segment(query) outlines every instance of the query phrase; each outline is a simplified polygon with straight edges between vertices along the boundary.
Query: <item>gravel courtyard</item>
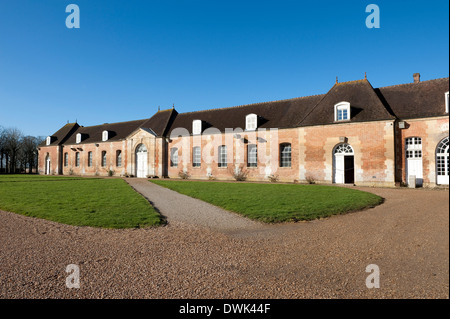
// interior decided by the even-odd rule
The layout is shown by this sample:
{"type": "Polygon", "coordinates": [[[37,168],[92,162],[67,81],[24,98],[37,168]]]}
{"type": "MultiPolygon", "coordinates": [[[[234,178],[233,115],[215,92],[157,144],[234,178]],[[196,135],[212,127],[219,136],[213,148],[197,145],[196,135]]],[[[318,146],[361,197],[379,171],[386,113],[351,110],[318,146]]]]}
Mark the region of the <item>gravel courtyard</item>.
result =
{"type": "MultiPolygon", "coordinates": [[[[234,227],[222,227],[220,223],[202,226],[202,222],[190,222],[166,213],[162,201],[176,206],[175,201],[159,197],[157,192],[145,194],[169,221],[167,226],[143,229],[111,230],[69,226],[0,211],[0,298],[449,298],[449,191],[443,190],[379,189],[359,188],[385,197],[385,203],[372,209],[310,222],[276,225],[264,225],[246,220],[238,227],[240,216],[231,217],[234,227]],[[80,265],[81,289],[68,289],[65,284],[68,274],[64,271],[69,264],[80,265]],[[365,284],[368,274],[364,271],[369,263],[378,265],[381,271],[380,289],[368,289],[365,284]]],[[[196,214],[190,205],[186,204],[188,214],[196,214]]],[[[199,214],[209,213],[207,204],[199,214]]],[[[169,190],[159,190],[170,197],[169,190]]]]}

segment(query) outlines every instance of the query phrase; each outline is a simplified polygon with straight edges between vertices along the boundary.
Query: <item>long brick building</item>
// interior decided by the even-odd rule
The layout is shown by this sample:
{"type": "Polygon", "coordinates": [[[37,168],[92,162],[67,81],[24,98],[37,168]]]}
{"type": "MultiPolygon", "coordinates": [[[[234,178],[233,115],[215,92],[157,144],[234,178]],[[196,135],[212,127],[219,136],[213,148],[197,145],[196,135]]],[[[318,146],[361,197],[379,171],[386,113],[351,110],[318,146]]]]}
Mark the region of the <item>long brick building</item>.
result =
{"type": "Polygon", "coordinates": [[[359,185],[393,187],[402,184],[415,183],[419,186],[431,187],[449,184],[449,78],[420,81],[420,74],[414,74],[414,82],[374,89],[367,79],[335,84],[326,94],[291,99],[186,113],[178,113],[175,108],[159,111],[148,119],[86,127],[81,126],[77,123],[69,123],[47,138],[39,147],[39,173],[44,174],[161,177],[179,178],[183,174],[195,179],[233,179],[234,174],[243,173],[250,180],[311,181],[318,183],[347,183],[359,185]]]}

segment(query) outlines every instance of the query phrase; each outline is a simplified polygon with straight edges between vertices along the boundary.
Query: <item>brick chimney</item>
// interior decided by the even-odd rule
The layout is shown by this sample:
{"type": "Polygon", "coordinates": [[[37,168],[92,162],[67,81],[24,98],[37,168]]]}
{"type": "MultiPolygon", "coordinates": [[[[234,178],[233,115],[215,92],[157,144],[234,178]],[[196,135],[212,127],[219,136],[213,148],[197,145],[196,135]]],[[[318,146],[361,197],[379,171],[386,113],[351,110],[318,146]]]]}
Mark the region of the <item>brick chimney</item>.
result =
{"type": "Polygon", "coordinates": [[[420,73],[415,73],[413,74],[414,82],[415,83],[420,83],[420,73]]]}

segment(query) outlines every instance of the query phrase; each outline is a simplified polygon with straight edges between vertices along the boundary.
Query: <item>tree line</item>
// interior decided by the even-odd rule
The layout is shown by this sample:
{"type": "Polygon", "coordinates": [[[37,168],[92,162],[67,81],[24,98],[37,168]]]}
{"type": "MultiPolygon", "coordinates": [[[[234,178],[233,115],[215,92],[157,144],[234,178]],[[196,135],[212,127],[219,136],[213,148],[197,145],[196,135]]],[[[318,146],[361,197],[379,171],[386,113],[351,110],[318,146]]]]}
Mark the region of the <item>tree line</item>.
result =
{"type": "Polygon", "coordinates": [[[37,172],[38,162],[38,145],[45,139],[44,137],[26,136],[17,128],[4,128],[0,126],[0,173],[23,173],[27,172],[30,173],[37,172]]]}

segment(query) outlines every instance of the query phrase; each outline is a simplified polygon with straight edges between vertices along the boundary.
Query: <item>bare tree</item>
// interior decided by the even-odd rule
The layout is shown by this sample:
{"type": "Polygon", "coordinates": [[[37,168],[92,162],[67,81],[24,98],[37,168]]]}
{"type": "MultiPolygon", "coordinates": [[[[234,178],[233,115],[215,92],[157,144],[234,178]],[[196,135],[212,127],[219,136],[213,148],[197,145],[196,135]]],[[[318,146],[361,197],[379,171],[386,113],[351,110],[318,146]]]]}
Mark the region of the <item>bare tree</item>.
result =
{"type": "Polygon", "coordinates": [[[7,172],[12,173],[16,173],[17,167],[18,153],[21,147],[23,134],[19,129],[15,128],[8,128],[2,132],[3,137],[4,147],[6,151],[7,156],[6,157],[6,166],[7,172]]]}

